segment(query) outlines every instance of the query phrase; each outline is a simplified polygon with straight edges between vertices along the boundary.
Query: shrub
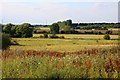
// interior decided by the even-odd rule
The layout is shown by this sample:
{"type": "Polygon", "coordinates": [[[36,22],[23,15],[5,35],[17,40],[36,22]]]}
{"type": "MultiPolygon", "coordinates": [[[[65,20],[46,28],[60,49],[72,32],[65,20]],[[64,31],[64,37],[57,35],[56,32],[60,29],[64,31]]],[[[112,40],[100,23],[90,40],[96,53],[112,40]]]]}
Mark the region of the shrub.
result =
{"type": "Polygon", "coordinates": [[[66,38],[63,36],[58,37],[61,39],[62,39],[66,38]]]}
{"type": "Polygon", "coordinates": [[[48,34],[46,33],[44,33],[44,38],[48,38],[48,34]]]}
{"type": "Polygon", "coordinates": [[[40,34],[40,38],[43,38],[42,34],[41,36],[40,34]]]}
{"type": "Polygon", "coordinates": [[[110,35],[109,34],[105,34],[103,38],[106,40],[110,40],[110,35]]]}
{"type": "Polygon", "coordinates": [[[104,33],[108,34],[112,34],[112,31],[110,30],[108,30],[104,33]]]}
{"type": "Polygon", "coordinates": [[[11,44],[11,39],[8,34],[2,34],[2,49],[4,50],[8,48],[9,48],[9,47],[12,43],[11,44]]]}
{"type": "Polygon", "coordinates": [[[48,37],[53,38],[59,38],[59,37],[55,35],[57,34],[52,34],[52,35],[48,37]]]}

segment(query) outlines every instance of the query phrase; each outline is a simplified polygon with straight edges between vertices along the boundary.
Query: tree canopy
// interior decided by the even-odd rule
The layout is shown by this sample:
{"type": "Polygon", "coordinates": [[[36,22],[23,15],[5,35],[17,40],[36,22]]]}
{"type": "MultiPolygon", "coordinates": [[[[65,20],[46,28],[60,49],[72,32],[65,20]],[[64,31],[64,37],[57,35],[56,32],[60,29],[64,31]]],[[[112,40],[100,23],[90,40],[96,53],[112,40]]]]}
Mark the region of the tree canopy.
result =
{"type": "Polygon", "coordinates": [[[52,34],[58,34],[59,32],[59,25],[57,23],[53,23],[50,27],[50,30],[52,34]]]}
{"type": "Polygon", "coordinates": [[[33,29],[31,24],[27,23],[22,23],[24,24],[18,25],[6,24],[3,28],[3,32],[8,34],[12,37],[20,37],[18,38],[22,37],[26,38],[27,37],[32,37],[32,35],[33,29]]]}

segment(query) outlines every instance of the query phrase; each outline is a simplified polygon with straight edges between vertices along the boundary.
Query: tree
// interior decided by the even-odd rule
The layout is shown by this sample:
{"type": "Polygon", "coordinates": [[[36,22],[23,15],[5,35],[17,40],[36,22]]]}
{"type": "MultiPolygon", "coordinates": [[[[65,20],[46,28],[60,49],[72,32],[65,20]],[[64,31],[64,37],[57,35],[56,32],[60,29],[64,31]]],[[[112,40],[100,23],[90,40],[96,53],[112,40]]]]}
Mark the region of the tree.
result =
{"type": "Polygon", "coordinates": [[[3,25],[1,23],[0,25],[0,33],[2,33],[3,29],[3,25]]]}
{"type": "Polygon", "coordinates": [[[70,31],[71,29],[71,27],[69,26],[65,26],[64,29],[64,31],[70,31]]]}
{"type": "Polygon", "coordinates": [[[50,26],[50,30],[52,34],[58,34],[59,32],[59,25],[56,23],[55,23],[50,26]]]}
{"type": "Polygon", "coordinates": [[[72,27],[72,20],[67,20],[66,23],[66,25],[72,27]]]}
{"type": "Polygon", "coordinates": [[[45,38],[48,38],[48,34],[46,33],[45,32],[43,37],[45,38]]]}
{"type": "Polygon", "coordinates": [[[18,29],[16,28],[20,26],[16,25],[12,27],[11,30],[11,37],[17,37],[16,30],[18,29]]]}
{"type": "Polygon", "coordinates": [[[6,24],[3,28],[3,32],[4,32],[11,35],[11,30],[12,26],[15,26],[13,24],[9,23],[10,24],[6,24]]]}
{"type": "Polygon", "coordinates": [[[24,37],[22,38],[32,37],[32,35],[33,29],[31,25],[27,23],[23,23],[25,24],[19,25],[16,29],[16,33],[17,37],[24,37]]]}

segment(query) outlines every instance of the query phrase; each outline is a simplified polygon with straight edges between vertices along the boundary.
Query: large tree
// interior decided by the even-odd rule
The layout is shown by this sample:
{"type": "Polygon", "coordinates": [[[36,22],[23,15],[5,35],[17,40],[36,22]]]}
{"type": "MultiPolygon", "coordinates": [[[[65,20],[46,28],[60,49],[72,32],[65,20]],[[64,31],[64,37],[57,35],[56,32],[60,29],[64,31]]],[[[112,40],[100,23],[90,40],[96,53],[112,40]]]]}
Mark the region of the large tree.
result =
{"type": "Polygon", "coordinates": [[[24,38],[28,37],[32,37],[33,28],[32,27],[29,23],[25,23],[21,25],[19,25],[16,29],[16,33],[18,37],[24,37],[24,38]]]}
{"type": "Polygon", "coordinates": [[[11,30],[12,26],[15,26],[13,24],[9,23],[10,24],[6,24],[3,28],[3,32],[4,32],[11,35],[11,30]]]}
{"type": "Polygon", "coordinates": [[[50,26],[50,30],[52,34],[58,34],[59,32],[59,25],[56,23],[55,23],[50,26]]]}
{"type": "Polygon", "coordinates": [[[72,27],[72,20],[67,20],[66,23],[66,25],[72,27]]]}
{"type": "Polygon", "coordinates": [[[8,24],[3,27],[3,32],[8,34],[12,37],[21,37],[19,38],[24,37],[26,38],[27,37],[32,37],[32,35],[33,29],[31,24],[27,23],[26,23],[19,25],[14,25],[10,23],[8,24]]]}

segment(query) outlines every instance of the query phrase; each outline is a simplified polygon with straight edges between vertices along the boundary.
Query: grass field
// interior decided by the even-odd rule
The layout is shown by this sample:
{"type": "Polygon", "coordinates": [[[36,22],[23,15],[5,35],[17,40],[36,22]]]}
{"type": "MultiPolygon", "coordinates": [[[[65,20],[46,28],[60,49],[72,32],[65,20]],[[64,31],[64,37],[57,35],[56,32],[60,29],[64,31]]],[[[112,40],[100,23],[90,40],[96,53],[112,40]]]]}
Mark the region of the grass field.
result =
{"type": "MultiPolygon", "coordinates": [[[[103,39],[103,36],[105,35],[95,35],[91,34],[93,35],[87,34],[58,34],[58,36],[65,36],[63,37],[68,38],[72,39],[70,38],[75,39],[73,38],[78,39],[103,39]]],[[[118,39],[118,35],[110,35],[111,39],[118,39]]],[[[33,37],[41,37],[39,36],[44,34],[33,34],[33,37]]]]}
{"type": "Polygon", "coordinates": [[[112,48],[104,49],[95,49],[83,50],[76,52],[66,52],[60,53],[62,52],[43,51],[25,50],[18,50],[20,49],[14,50],[12,49],[7,51],[3,51],[2,54],[2,59],[3,63],[2,68],[3,66],[2,77],[5,78],[48,78],[54,80],[52,79],[65,78],[81,78],[85,79],[92,78],[120,78],[120,69],[119,60],[120,62],[119,55],[119,50],[118,52],[119,47],[110,47],[112,48]]]}
{"type": "Polygon", "coordinates": [[[97,40],[99,41],[95,40],[84,40],[68,39],[48,39],[32,38],[19,38],[15,39],[14,37],[14,41],[15,40],[21,45],[14,45],[9,48],[13,49],[17,49],[32,50],[37,50],[41,51],[39,50],[47,51],[45,50],[54,51],[77,51],[81,49],[92,48],[97,48],[95,47],[102,48],[114,46],[116,46],[118,42],[117,40],[97,40]]]}
{"type": "MultiPolygon", "coordinates": [[[[63,34],[64,37],[65,35],[65,39],[53,39],[47,38],[49,39],[42,38],[38,38],[38,37],[43,34],[34,34],[34,38],[11,38],[16,41],[20,44],[18,45],[14,45],[10,46],[10,49],[3,51],[1,56],[2,62],[2,78],[48,78],[52,79],[65,78],[81,78],[85,79],[92,78],[120,78],[120,49],[118,43],[119,43],[117,39],[118,35],[111,35],[112,40],[105,40],[103,39],[103,35],[79,35],[73,34],[75,35],[69,34],[63,34]]],[[[60,36],[62,35],[57,35],[60,36]]]]}

